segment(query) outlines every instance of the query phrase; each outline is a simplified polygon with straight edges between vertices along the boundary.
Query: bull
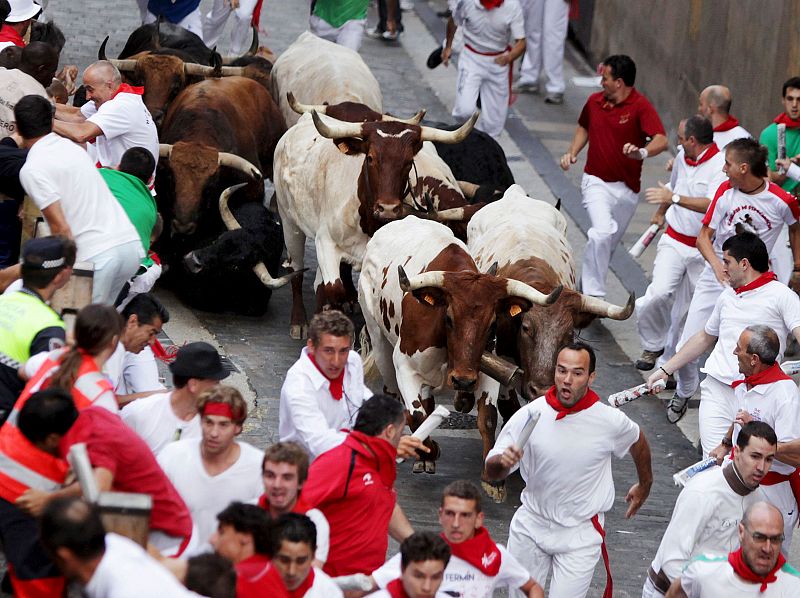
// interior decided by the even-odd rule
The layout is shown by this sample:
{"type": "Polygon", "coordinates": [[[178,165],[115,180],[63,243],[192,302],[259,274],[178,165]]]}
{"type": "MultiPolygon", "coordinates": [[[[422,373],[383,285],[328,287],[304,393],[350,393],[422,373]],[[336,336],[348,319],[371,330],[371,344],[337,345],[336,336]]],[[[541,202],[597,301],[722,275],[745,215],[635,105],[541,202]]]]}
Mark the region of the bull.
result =
{"type": "MultiPolygon", "coordinates": [[[[566,236],[566,221],[559,211],[545,202],[529,198],[520,186],[514,185],[507,190],[502,199],[483,208],[471,219],[468,228],[468,247],[479,269],[493,263],[498,263],[498,276],[519,281],[544,293],[563,287],[559,300],[547,309],[532,304],[516,312],[505,312],[497,320],[496,354],[517,363],[523,369],[522,394],[529,401],[541,396],[553,383],[558,349],[573,339],[574,331],[586,327],[599,316],[623,321],[632,315],[634,304],[633,293],[625,306],[616,306],[601,299],[581,294],[575,290],[575,272],[571,248],[566,236]]],[[[477,391],[456,408],[469,412],[476,395],[479,407],[496,413],[498,407],[505,420],[520,407],[515,389],[507,389],[508,400],[498,401],[499,383],[484,376],[477,391]]],[[[489,484],[484,475],[482,484],[487,493],[499,502],[505,499],[505,487],[501,484],[489,484]]]]}
{"type": "MultiPolygon", "coordinates": [[[[303,270],[305,237],[314,238],[319,266],[315,282],[318,311],[327,305],[343,306],[355,300],[353,289],[347,289],[340,275],[340,264],[344,262],[356,268],[360,267],[368,238],[382,225],[403,215],[403,199],[407,193],[410,170],[425,141],[459,142],[473,128],[477,113],[456,131],[448,132],[398,121],[353,123],[340,121],[313,112],[302,117],[282,138],[275,149],[274,180],[278,209],[282,220],[288,256],[287,267],[293,271],[303,270]]],[[[293,279],[293,302],[290,331],[292,338],[304,338],[307,321],[302,295],[302,278],[293,279]]]]}
{"type": "Polygon", "coordinates": [[[271,82],[273,95],[279,103],[281,111],[288,126],[293,126],[299,119],[286,98],[288,92],[293,92],[301,102],[314,105],[327,103],[358,102],[380,113],[383,103],[379,84],[359,54],[350,49],[322,39],[309,32],[304,32],[277,58],[272,69],[271,82]]]}
{"type": "MultiPolygon", "coordinates": [[[[387,224],[375,233],[367,245],[359,285],[359,300],[371,341],[375,362],[383,376],[386,393],[399,393],[407,408],[409,424],[414,430],[434,408],[434,393],[447,388],[470,393],[485,375],[480,373],[481,357],[493,331],[495,320],[506,312],[512,314],[553,303],[561,291],[558,286],[547,295],[520,281],[495,275],[493,266],[480,271],[464,244],[456,239],[451,231],[441,224],[409,216],[399,221],[387,224]]],[[[484,442],[484,458],[494,440],[497,416],[484,405],[478,410],[478,426],[484,442]]],[[[438,449],[431,443],[432,452],[414,465],[414,472],[434,473],[438,449]]]]}

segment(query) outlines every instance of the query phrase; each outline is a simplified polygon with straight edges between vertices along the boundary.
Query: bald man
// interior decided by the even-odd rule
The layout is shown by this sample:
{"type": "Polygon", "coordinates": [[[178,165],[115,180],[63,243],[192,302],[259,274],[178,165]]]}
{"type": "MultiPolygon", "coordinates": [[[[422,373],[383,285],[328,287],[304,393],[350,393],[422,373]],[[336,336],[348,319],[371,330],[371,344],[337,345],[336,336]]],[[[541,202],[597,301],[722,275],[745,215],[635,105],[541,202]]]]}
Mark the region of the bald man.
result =
{"type": "Polygon", "coordinates": [[[748,131],[739,125],[739,121],[729,113],[732,102],[731,91],[723,85],[712,85],[705,88],[699,96],[698,112],[711,121],[714,133],[714,141],[720,150],[723,150],[728,143],[736,139],[746,137],[752,137],[748,131]]]}
{"type": "Polygon", "coordinates": [[[125,151],[133,147],[143,147],[150,151],[157,162],[159,154],[158,136],[154,121],[142,100],[143,88],[131,86],[122,82],[120,71],[108,61],[97,61],[84,70],[83,79],[88,102],[79,109],[64,105],[57,105],[53,131],[78,143],[89,143],[88,151],[99,167],[117,168],[125,151]]]}

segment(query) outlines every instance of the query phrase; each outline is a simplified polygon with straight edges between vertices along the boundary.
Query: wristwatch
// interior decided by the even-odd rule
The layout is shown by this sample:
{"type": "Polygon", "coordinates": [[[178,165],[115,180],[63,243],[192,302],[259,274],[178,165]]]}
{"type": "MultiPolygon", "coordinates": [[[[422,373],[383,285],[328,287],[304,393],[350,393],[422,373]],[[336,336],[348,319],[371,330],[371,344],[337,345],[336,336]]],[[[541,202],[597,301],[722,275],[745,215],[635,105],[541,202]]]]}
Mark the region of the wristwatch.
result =
{"type": "Polygon", "coordinates": [[[672,203],[676,205],[679,204],[680,200],[680,195],[676,193],[673,193],[671,199],[672,203]]]}

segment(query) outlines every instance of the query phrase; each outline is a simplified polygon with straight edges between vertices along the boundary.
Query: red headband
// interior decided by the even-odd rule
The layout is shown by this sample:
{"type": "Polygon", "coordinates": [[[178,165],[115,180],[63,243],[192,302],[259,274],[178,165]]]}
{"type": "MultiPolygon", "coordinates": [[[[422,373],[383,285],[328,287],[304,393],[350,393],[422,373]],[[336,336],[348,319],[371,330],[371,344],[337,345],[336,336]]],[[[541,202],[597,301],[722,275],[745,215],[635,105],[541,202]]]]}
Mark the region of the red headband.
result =
{"type": "Polygon", "coordinates": [[[235,420],[232,408],[229,404],[220,402],[209,402],[204,405],[202,415],[214,415],[227,417],[232,420],[235,420]]]}

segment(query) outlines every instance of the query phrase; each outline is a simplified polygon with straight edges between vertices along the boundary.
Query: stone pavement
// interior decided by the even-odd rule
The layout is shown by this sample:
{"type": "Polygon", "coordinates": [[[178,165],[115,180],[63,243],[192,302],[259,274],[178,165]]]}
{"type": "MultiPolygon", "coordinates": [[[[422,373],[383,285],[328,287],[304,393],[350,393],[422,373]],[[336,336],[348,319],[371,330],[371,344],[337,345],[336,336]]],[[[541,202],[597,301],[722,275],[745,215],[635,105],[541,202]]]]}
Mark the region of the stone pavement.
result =
{"type": "MultiPolygon", "coordinates": [[[[279,391],[285,371],[294,362],[303,344],[287,337],[290,294],[287,289],[274,292],[268,312],[261,318],[231,317],[227,315],[192,312],[164,294],[174,318],[165,328],[176,344],[202,337],[215,341],[245,375],[243,381],[256,407],[244,433],[248,441],[262,447],[276,438],[279,391]]],[[[666,525],[677,494],[670,475],[697,459],[694,449],[677,428],[666,423],[660,402],[644,399],[625,408],[642,427],[652,446],[655,481],[650,498],[635,519],[625,520],[624,496],[636,477],[630,457],[614,463],[617,500],[606,521],[612,566],[615,576],[615,596],[640,596],[644,575],[666,525]]],[[[568,146],[579,110],[590,90],[569,84],[564,106],[546,106],[539,96],[521,96],[514,107],[501,141],[517,180],[535,197],[553,203],[561,197],[569,224],[569,238],[578,257],[585,244],[585,219],[581,213],[578,192],[582,160],[564,175],[553,162],[568,146]]],[[[433,13],[444,6],[444,0],[416,0],[414,13],[403,13],[406,31],[397,45],[366,39],[360,52],[382,85],[385,110],[405,116],[424,106],[430,119],[448,121],[454,88],[455,68],[427,70],[423,61],[439,41],[445,25],[433,13]]],[[[440,430],[435,434],[444,451],[435,476],[411,474],[409,464],[400,465],[397,486],[400,502],[417,528],[435,528],[439,493],[448,482],[460,478],[479,479],[480,447],[476,430],[440,430]]],[[[82,68],[94,59],[101,40],[110,33],[109,55],[114,57],[137,24],[137,11],[133,0],[110,3],[97,0],[50,0],[48,12],[64,30],[68,40],[63,56],[65,62],[75,62],[82,68]]],[[[598,349],[598,391],[601,396],[641,382],[641,376],[630,364],[639,351],[633,320],[595,324],[581,334],[598,349]]],[[[306,28],[308,3],[266,0],[261,26],[269,33],[260,41],[279,53],[306,28]]],[[[654,254],[653,248],[644,254],[639,267],[619,252],[614,262],[615,276],[610,280],[609,299],[621,303],[627,298],[626,287],[639,291],[654,254]]],[[[494,536],[505,541],[509,521],[519,503],[520,478],[509,481],[509,499],[504,505],[485,504],[486,524],[494,536]]],[[[623,243],[629,247],[645,227],[651,208],[642,203],[623,243]]],[[[645,162],[645,187],[665,178],[662,156],[645,162]]],[[[571,51],[566,67],[568,80],[577,75],[589,75],[593,71],[571,51]]],[[[589,596],[601,596],[606,574],[598,564],[589,596]]],[[[310,276],[306,276],[306,297],[311,300],[310,276]]],[[[441,403],[449,407],[449,397],[442,397],[441,403]]]]}

